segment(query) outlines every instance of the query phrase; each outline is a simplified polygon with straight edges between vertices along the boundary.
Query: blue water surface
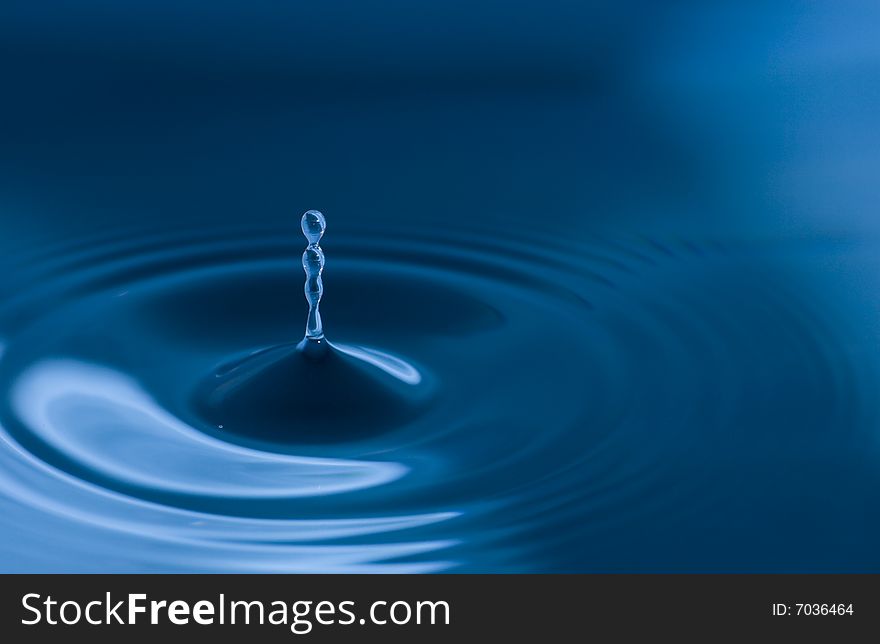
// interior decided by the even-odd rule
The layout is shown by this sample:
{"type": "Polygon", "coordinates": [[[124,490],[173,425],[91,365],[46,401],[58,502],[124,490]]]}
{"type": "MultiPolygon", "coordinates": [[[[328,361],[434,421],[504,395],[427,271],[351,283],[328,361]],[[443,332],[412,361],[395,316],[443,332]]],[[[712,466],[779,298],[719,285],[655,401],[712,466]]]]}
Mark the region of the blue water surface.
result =
{"type": "Polygon", "coordinates": [[[7,572],[708,572],[880,570],[880,452],[877,396],[880,371],[880,187],[877,10],[871,3],[674,3],[382,3],[109,3],[89,0],[48,12],[14,1],[0,9],[6,88],[0,120],[0,570],[7,572]],[[307,322],[300,215],[310,207],[327,215],[321,304],[325,349],[307,356],[297,348],[307,322]]]}

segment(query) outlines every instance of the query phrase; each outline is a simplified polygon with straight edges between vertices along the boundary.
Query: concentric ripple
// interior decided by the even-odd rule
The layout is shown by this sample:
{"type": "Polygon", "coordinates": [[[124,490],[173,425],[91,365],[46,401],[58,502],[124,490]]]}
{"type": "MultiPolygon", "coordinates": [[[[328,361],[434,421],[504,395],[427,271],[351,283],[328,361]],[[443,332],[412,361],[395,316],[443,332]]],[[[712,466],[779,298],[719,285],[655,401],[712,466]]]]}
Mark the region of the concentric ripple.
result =
{"type": "Polygon", "coordinates": [[[847,492],[875,481],[876,436],[868,429],[877,350],[850,321],[866,314],[856,298],[845,298],[812,269],[816,255],[836,257],[831,248],[637,237],[576,242],[483,235],[471,229],[336,232],[322,242],[327,258],[321,307],[325,333],[342,355],[380,370],[403,389],[384,398],[370,389],[347,408],[337,402],[359,388],[358,376],[327,378],[313,398],[297,398],[279,414],[258,401],[225,416],[206,403],[206,377],[227,373],[242,360],[299,341],[304,313],[299,230],[170,231],[74,244],[17,259],[21,289],[0,308],[0,403],[0,502],[5,570],[369,572],[755,569],[796,567],[808,554],[792,542],[803,530],[826,549],[809,560],[837,569],[878,559],[860,541],[839,549],[841,534],[876,534],[879,520],[845,503],[817,513],[809,495],[847,492]]]}

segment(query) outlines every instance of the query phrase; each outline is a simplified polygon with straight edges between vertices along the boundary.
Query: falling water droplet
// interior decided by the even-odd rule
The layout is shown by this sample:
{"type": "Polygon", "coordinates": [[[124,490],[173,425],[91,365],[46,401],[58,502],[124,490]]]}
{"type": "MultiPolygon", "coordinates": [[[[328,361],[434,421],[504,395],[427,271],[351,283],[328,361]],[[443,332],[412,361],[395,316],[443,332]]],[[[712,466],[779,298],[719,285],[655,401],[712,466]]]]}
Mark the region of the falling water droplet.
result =
{"type": "Polygon", "coordinates": [[[320,341],[324,336],[323,326],[319,310],[320,302],[323,292],[322,274],[325,262],[323,252],[319,245],[320,240],[326,230],[326,222],[322,213],[315,210],[309,210],[303,214],[301,221],[301,227],[308,244],[302,256],[302,263],[306,278],[304,290],[309,306],[305,337],[305,341],[320,341]]]}

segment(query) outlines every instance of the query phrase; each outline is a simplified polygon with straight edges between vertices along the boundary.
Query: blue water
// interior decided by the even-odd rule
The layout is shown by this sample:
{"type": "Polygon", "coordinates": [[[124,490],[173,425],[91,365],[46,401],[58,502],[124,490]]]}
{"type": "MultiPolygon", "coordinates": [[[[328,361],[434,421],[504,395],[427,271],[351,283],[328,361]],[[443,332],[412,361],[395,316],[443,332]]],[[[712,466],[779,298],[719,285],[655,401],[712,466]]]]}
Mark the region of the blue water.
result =
{"type": "Polygon", "coordinates": [[[6,89],[0,115],[0,570],[40,572],[266,571],[271,572],[880,571],[880,405],[880,244],[878,168],[876,8],[869,3],[675,3],[426,3],[388,8],[350,4],[157,2],[113,6],[91,1],[49,12],[18,2],[0,8],[6,89]],[[302,211],[314,205],[326,214],[327,231],[303,257],[302,211]]]}
{"type": "Polygon", "coordinates": [[[878,527],[865,500],[876,495],[876,435],[868,429],[877,361],[864,360],[866,348],[822,302],[802,299],[794,275],[817,262],[841,261],[839,249],[797,244],[782,246],[667,239],[597,239],[591,244],[539,238],[483,237],[462,231],[429,235],[334,231],[327,239],[324,309],[335,358],[310,362],[295,348],[307,308],[298,265],[298,220],[274,230],[96,240],[57,248],[32,260],[30,288],[5,306],[3,320],[16,322],[0,363],[2,440],[5,546],[16,554],[10,569],[132,570],[423,571],[719,570],[858,567],[875,559],[871,537],[878,527]]]}

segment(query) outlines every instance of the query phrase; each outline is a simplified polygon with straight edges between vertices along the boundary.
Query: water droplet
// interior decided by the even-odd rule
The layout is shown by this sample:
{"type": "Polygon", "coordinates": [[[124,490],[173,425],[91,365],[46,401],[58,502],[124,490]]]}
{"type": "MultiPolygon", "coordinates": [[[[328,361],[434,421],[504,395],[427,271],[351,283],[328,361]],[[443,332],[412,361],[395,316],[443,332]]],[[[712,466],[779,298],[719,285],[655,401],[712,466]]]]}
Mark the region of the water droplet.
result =
{"type": "Polygon", "coordinates": [[[303,233],[308,241],[309,245],[317,245],[326,230],[326,222],[325,218],[321,212],[316,210],[309,210],[304,213],[301,220],[301,225],[303,233]]]}
{"type": "Polygon", "coordinates": [[[320,341],[324,336],[323,326],[319,310],[319,306],[323,291],[322,274],[325,262],[323,252],[318,244],[326,229],[326,222],[322,213],[315,210],[309,210],[303,214],[301,221],[301,227],[308,244],[302,256],[302,263],[306,278],[304,289],[305,296],[309,304],[309,311],[307,321],[305,337],[305,341],[320,341]]]}
{"type": "Polygon", "coordinates": [[[301,226],[308,243],[302,255],[302,264],[305,275],[304,293],[309,305],[305,336],[300,342],[269,346],[219,366],[196,393],[197,406],[212,427],[226,439],[236,435],[248,440],[300,443],[330,443],[364,439],[411,422],[427,408],[434,387],[416,367],[404,359],[382,350],[358,345],[332,344],[325,338],[319,308],[323,290],[324,253],[318,244],[326,227],[323,215],[311,209],[302,216],[301,226]]]}

